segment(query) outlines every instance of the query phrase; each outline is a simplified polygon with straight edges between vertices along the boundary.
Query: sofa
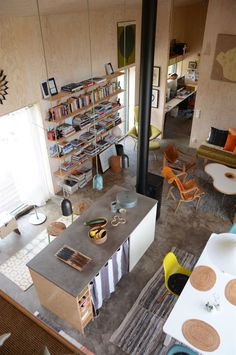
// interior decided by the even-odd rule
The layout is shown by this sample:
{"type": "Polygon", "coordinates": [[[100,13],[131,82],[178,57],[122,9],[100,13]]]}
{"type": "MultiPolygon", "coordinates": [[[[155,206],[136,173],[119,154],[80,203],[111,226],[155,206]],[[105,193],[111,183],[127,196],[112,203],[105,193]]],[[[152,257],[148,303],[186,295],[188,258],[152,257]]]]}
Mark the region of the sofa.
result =
{"type": "Polygon", "coordinates": [[[236,130],[234,129],[224,130],[220,130],[211,126],[211,130],[207,140],[201,144],[197,150],[197,156],[204,159],[205,165],[209,160],[218,163],[226,165],[233,168],[236,168],[236,130]]]}

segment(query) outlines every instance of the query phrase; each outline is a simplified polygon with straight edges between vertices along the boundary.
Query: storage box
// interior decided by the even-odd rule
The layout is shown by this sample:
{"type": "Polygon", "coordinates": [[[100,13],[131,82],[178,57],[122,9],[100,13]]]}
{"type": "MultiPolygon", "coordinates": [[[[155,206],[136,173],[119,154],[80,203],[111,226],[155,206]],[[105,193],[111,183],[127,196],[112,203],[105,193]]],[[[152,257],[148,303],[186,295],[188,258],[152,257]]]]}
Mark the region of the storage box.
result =
{"type": "Polygon", "coordinates": [[[68,180],[70,179],[66,180],[61,184],[61,185],[64,191],[68,192],[69,194],[73,194],[74,192],[78,190],[79,186],[79,183],[73,180],[68,180]]]}

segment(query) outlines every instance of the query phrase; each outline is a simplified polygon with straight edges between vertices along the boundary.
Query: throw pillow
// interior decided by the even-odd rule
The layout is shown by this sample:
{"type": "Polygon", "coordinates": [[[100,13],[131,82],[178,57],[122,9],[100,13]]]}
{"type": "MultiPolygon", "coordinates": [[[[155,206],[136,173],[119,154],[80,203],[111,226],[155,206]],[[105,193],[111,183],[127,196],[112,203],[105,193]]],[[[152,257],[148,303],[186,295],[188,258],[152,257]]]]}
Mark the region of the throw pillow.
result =
{"type": "Polygon", "coordinates": [[[231,134],[229,133],[225,144],[224,146],[224,150],[233,152],[236,146],[236,135],[231,134]]]}
{"type": "Polygon", "coordinates": [[[236,135],[236,128],[229,128],[229,133],[230,133],[234,135],[236,135]]]}
{"type": "Polygon", "coordinates": [[[234,154],[236,155],[236,148],[235,146],[233,153],[234,154]]]}
{"type": "Polygon", "coordinates": [[[211,127],[210,138],[209,136],[208,143],[210,144],[217,145],[223,147],[224,147],[225,144],[227,139],[228,134],[228,130],[221,130],[214,127],[211,127]]]}

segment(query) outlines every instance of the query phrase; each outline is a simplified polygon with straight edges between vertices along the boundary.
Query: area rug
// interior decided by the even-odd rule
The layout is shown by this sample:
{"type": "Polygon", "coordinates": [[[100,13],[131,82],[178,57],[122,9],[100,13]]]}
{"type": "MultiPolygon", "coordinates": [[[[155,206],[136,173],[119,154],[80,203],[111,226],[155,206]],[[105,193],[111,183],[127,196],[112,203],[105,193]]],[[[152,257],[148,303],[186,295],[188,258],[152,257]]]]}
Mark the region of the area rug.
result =
{"type": "MultiPolygon", "coordinates": [[[[33,283],[29,270],[26,264],[32,259],[43,249],[48,245],[48,239],[47,228],[39,234],[29,243],[0,266],[0,272],[12,281],[24,291],[26,291],[33,283]]],[[[66,217],[62,217],[57,220],[64,223],[68,226],[71,224],[71,216],[69,219],[66,217]]],[[[54,237],[50,237],[51,242],[54,237]]]]}
{"type": "MultiPolygon", "coordinates": [[[[167,348],[163,346],[165,335],[162,330],[163,326],[177,299],[174,295],[167,294],[163,299],[166,290],[164,280],[163,266],[162,265],[149,281],[141,292],[135,303],[117,330],[111,336],[110,341],[128,354],[133,355],[162,355],[166,354],[167,348]]],[[[172,250],[176,255],[179,262],[187,268],[192,269],[197,261],[195,256],[173,246],[172,250]]],[[[170,346],[176,341],[172,339],[170,346]]]]}

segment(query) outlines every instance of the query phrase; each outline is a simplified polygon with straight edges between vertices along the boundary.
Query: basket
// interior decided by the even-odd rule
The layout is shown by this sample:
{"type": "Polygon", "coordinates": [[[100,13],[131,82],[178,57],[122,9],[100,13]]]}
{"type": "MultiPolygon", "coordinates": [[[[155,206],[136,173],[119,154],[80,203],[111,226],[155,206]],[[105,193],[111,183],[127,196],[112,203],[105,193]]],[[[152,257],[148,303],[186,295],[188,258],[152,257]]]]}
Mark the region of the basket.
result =
{"type": "Polygon", "coordinates": [[[89,230],[88,235],[91,241],[94,243],[100,245],[98,244],[103,244],[107,239],[107,233],[106,229],[102,228],[104,227],[96,226],[98,227],[94,227],[89,230]],[[104,232],[104,236],[100,238],[96,238],[91,236],[91,232],[96,231],[94,230],[98,230],[98,232],[102,230],[106,231],[104,232]]]}

